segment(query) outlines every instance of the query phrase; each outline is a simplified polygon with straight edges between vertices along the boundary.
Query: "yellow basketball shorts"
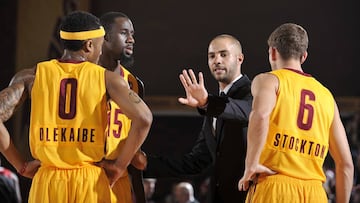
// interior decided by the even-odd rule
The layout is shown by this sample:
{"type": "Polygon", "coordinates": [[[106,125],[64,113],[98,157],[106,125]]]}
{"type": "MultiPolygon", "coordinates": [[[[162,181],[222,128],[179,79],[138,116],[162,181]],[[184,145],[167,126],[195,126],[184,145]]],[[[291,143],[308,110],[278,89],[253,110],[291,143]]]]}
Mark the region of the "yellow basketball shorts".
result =
{"type": "Polygon", "coordinates": [[[116,199],[110,187],[109,182],[104,170],[96,166],[90,165],[75,169],[62,169],[50,167],[40,167],[33,179],[29,195],[29,203],[85,203],[105,203],[116,202],[116,199]]]}
{"type": "Polygon", "coordinates": [[[114,195],[115,193],[116,198],[119,203],[133,203],[131,187],[131,183],[128,175],[122,177],[116,181],[112,188],[114,195]]]}
{"type": "Polygon", "coordinates": [[[317,180],[302,180],[282,175],[273,175],[271,176],[259,177],[257,181],[250,187],[248,192],[246,202],[249,203],[290,203],[327,203],[328,201],[326,193],[324,189],[321,181],[317,180]]]}

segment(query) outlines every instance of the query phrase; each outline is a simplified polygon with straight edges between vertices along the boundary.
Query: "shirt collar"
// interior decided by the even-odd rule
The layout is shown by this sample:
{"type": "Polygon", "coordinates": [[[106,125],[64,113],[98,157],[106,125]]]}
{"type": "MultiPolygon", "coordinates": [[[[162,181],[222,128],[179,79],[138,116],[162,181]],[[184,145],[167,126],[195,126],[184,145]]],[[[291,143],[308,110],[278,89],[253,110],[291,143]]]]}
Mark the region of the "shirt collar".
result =
{"type": "Polygon", "coordinates": [[[219,96],[221,92],[224,92],[226,95],[231,87],[232,87],[233,83],[240,79],[243,75],[241,73],[239,76],[234,79],[231,83],[226,86],[223,90],[219,89],[219,96]]]}

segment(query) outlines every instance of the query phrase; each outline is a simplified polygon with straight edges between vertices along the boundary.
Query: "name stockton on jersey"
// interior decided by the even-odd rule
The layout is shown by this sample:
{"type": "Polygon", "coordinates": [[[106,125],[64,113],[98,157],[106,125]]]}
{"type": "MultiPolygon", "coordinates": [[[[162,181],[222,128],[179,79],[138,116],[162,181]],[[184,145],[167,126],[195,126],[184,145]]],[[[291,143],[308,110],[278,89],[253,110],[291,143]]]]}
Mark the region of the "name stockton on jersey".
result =
{"type": "Polygon", "coordinates": [[[290,135],[289,135],[277,133],[274,135],[274,139],[273,146],[277,148],[285,149],[289,149],[289,150],[298,152],[302,154],[306,154],[312,156],[323,158],[325,158],[325,153],[328,147],[320,143],[317,143],[313,141],[300,138],[290,135]]]}

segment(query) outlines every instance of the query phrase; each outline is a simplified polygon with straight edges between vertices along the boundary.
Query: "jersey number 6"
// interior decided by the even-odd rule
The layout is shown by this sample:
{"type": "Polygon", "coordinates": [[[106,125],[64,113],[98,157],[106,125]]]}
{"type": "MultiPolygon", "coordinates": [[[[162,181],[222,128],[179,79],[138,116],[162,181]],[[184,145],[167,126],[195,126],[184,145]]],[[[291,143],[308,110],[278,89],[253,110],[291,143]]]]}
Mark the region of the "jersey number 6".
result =
{"type": "Polygon", "coordinates": [[[311,101],[315,101],[315,95],[312,91],[304,89],[300,91],[302,92],[301,93],[300,104],[299,111],[297,119],[297,126],[301,129],[305,130],[309,130],[312,126],[314,114],[314,109],[312,105],[306,102],[310,100],[311,101]],[[304,120],[304,116],[307,111],[307,118],[308,119],[304,120]]]}

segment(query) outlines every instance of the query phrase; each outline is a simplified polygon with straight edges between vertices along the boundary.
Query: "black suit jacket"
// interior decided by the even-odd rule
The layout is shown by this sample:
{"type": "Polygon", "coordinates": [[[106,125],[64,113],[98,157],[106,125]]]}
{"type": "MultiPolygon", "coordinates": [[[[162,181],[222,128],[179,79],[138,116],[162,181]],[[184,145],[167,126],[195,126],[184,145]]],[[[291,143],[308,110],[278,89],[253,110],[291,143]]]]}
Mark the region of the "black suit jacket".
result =
{"type": "Polygon", "coordinates": [[[180,157],[175,157],[155,156],[149,155],[147,168],[144,172],[144,176],[157,178],[162,177],[184,177],[202,173],[205,169],[210,169],[210,180],[209,202],[214,203],[218,203],[245,202],[246,192],[240,192],[237,188],[237,184],[243,173],[245,167],[246,145],[246,134],[248,121],[252,103],[251,86],[251,82],[248,77],[244,75],[232,85],[225,97],[209,95],[207,109],[198,109],[200,114],[204,115],[204,119],[202,128],[196,143],[190,152],[180,157]],[[212,125],[213,117],[217,117],[217,127],[215,132],[212,125]]]}

